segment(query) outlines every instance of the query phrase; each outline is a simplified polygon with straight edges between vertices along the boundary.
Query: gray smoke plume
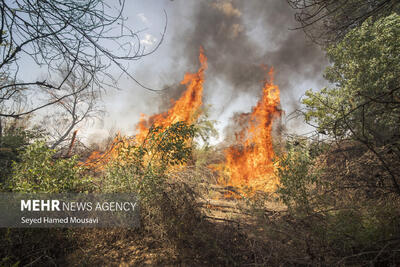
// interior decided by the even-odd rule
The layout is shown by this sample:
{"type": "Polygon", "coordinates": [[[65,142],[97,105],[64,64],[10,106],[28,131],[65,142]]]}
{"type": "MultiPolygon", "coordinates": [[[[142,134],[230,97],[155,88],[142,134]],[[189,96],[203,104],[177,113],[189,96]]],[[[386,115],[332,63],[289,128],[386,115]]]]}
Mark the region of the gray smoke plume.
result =
{"type": "MultiPolygon", "coordinates": [[[[212,118],[224,124],[235,111],[251,112],[249,107],[260,94],[266,72],[260,65],[264,64],[275,67],[275,83],[280,86],[282,106],[287,114],[297,107],[299,95],[310,85],[317,89],[323,85],[321,71],[327,63],[323,53],[320,49],[308,41],[301,30],[288,30],[295,27],[294,12],[284,0],[161,0],[145,2],[160,14],[161,30],[163,26],[163,7],[167,12],[169,21],[164,42],[156,53],[144,59],[150,61],[146,63],[140,62],[140,66],[133,75],[145,85],[155,89],[169,88],[158,95],[150,92],[127,80],[121,86],[128,89],[118,94],[112,94],[107,101],[111,115],[107,123],[118,123],[118,128],[125,127],[128,134],[135,130],[134,123],[138,121],[141,113],[149,115],[165,111],[171,106],[171,99],[178,99],[186,87],[178,84],[185,72],[196,72],[199,66],[198,57],[200,45],[205,49],[209,67],[205,74],[204,95],[204,104],[213,103],[212,118]],[[237,109],[241,105],[246,105],[245,109],[237,109]]],[[[294,126],[300,128],[301,122],[294,126]]],[[[132,4],[132,11],[136,7],[132,4]]]]}
{"type": "MultiPolygon", "coordinates": [[[[244,92],[259,95],[261,91],[262,83],[266,75],[265,69],[261,68],[261,63],[275,68],[275,83],[279,85],[283,96],[290,99],[299,82],[307,80],[320,81],[321,71],[327,63],[321,50],[306,39],[304,33],[300,30],[289,30],[295,27],[294,12],[285,1],[279,0],[272,1],[258,0],[247,1],[235,0],[218,0],[216,1],[198,1],[193,3],[189,1],[174,1],[176,8],[180,12],[187,12],[190,17],[190,24],[185,31],[175,30],[174,41],[177,45],[175,52],[176,61],[186,60],[185,69],[195,69],[199,65],[197,57],[200,45],[204,47],[209,64],[209,68],[206,74],[206,81],[210,83],[214,80],[222,80],[231,91],[230,96],[232,100],[244,92]]],[[[177,99],[184,88],[169,90],[170,97],[177,99]]],[[[286,102],[296,103],[298,99],[292,99],[286,102]]],[[[205,88],[206,95],[209,88],[205,88]]]]}

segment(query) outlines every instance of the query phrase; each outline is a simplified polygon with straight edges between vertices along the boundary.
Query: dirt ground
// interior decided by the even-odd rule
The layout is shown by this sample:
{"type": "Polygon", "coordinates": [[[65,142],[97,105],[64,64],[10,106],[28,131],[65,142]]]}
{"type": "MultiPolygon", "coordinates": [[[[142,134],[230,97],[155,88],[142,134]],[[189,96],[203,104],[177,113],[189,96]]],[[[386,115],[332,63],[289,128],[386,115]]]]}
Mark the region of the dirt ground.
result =
{"type": "MultiPolygon", "coordinates": [[[[192,247],[178,246],[172,242],[168,243],[154,239],[139,231],[126,231],[126,229],[110,229],[106,230],[92,229],[77,232],[76,236],[79,246],[66,255],[62,262],[68,266],[92,266],[96,265],[107,266],[178,266],[206,266],[215,265],[222,266],[243,265],[248,264],[252,266],[265,263],[269,250],[264,241],[264,229],[257,219],[246,201],[237,197],[229,188],[214,185],[208,187],[206,197],[197,200],[207,225],[207,229],[198,237],[204,239],[203,245],[192,247]]],[[[285,209],[282,204],[272,202],[267,204],[269,212],[285,209]]]]}

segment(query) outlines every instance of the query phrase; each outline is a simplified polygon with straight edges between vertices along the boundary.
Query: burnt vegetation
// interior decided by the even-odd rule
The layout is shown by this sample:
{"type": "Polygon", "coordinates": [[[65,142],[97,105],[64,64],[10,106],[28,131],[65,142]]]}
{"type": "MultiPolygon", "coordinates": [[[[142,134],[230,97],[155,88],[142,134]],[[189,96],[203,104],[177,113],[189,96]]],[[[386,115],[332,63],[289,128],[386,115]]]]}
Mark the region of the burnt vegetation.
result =
{"type": "MultiPolygon", "coordinates": [[[[133,229],[0,229],[0,266],[7,266],[140,266],[144,265],[223,266],[400,266],[400,4],[396,1],[380,0],[374,1],[288,0],[288,8],[294,8],[299,26],[313,41],[321,45],[330,61],[323,77],[330,83],[328,87],[305,93],[294,116],[313,127],[312,135],[292,135],[278,118],[281,111],[278,98],[274,106],[275,113],[263,114],[268,123],[260,127],[270,129],[274,158],[269,158],[274,177],[279,181],[273,191],[251,186],[252,176],[245,177],[245,186],[240,188],[230,181],[232,174],[224,172],[229,148],[239,160],[247,150],[261,151],[257,140],[247,144],[234,142],[248,138],[245,130],[257,122],[251,120],[251,113],[237,114],[227,131],[224,144],[210,145],[209,140],[218,133],[196,94],[202,93],[206,58],[197,74],[191,74],[199,88],[195,88],[186,100],[197,104],[179,106],[187,109],[189,119],[177,121],[171,111],[155,115],[140,123],[144,132],[134,136],[111,135],[101,143],[88,145],[79,141],[77,127],[82,121],[102,116],[101,91],[116,80],[108,74],[107,68],[113,65],[137,82],[122,63],[149,55],[140,45],[138,33],[123,27],[124,1],[119,1],[120,8],[109,13],[107,1],[96,0],[82,1],[4,1],[0,1],[1,26],[0,36],[0,185],[3,192],[55,193],[66,192],[116,193],[133,191],[139,198],[141,227],[133,229]],[[25,81],[19,75],[21,54],[28,55],[35,64],[45,66],[52,75],[32,81],[25,81]],[[38,111],[50,107],[57,116],[43,118],[51,127],[38,127],[32,118],[38,111]],[[106,40],[115,42],[124,54],[115,54],[101,43],[106,40]],[[28,96],[44,96],[28,103],[28,96]],[[118,31],[107,30],[111,25],[118,25],[118,31]]],[[[217,9],[232,11],[231,18],[235,23],[240,19],[239,10],[222,4],[236,1],[215,3],[215,20],[219,19],[217,9]]]]}

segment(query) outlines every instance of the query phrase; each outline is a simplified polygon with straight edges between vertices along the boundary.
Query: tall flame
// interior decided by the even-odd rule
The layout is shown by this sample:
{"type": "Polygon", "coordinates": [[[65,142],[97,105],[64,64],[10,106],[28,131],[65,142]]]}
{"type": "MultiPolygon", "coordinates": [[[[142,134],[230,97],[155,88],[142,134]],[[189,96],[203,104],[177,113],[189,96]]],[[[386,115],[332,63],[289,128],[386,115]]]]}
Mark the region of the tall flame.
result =
{"type": "Polygon", "coordinates": [[[274,119],[281,114],[279,107],[280,103],[280,94],[278,86],[273,83],[273,68],[269,72],[269,80],[264,83],[262,98],[252,110],[248,126],[236,136],[239,146],[232,146],[225,150],[226,164],[225,168],[230,178],[228,184],[240,188],[246,186],[257,190],[272,191],[278,183],[278,181],[274,174],[274,168],[273,164],[274,152],[272,144],[272,126],[274,119]]]}
{"type": "Polygon", "coordinates": [[[202,104],[204,73],[207,68],[207,59],[201,46],[200,49],[199,60],[201,65],[199,69],[196,73],[186,73],[181,83],[188,87],[177,101],[173,102],[173,106],[167,111],[162,113],[151,116],[148,118],[143,114],[136,128],[138,130],[138,134],[133,138],[124,137],[119,134],[115,137],[110,147],[103,153],[96,151],[91,154],[84,164],[84,165],[94,169],[101,170],[111,160],[116,158],[120,148],[125,147],[134,142],[142,142],[145,138],[151,125],[158,127],[159,126],[165,128],[179,121],[184,121],[190,124],[197,120],[197,119],[200,114],[198,110],[202,104]]]}
{"type": "Polygon", "coordinates": [[[137,127],[139,133],[136,137],[137,140],[143,140],[147,134],[148,130],[151,125],[165,127],[169,126],[174,123],[181,121],[184,121],[190,124],[197,120],[199,114],[197,111],[202,104],[204,73],[207,68],[207,59],[201,46],[200,48],[199,60],[201,65],[197,73],[186,73],[181,83],[182,84],[186,85],[187,89],[178,100],[174,102],[173,106],[167,111],[147,118],[142,113],[142,117],[137,127]]]}

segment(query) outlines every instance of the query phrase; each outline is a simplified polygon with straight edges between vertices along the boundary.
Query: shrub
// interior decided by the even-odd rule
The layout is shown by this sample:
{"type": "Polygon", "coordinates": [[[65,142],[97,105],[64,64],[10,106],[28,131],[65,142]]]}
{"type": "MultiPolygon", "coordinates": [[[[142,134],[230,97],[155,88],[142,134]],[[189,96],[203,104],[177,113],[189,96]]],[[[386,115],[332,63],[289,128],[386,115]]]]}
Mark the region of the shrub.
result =
{"type": "Polygon", "coordinates": [[[183,164],[191,159],[192,147],[192,141],[195,135],[195,129],[193,125],[188,125],[182,121],[165,128],[159,127],[154,127],[150,128],[145,140],[141,143],[126,142],[118,148],[117,157],[110,162],[106,168],[101,187],[104,192],[133,192],[137,194],[140,200],[142,221],[145,229],[160,237],[164,236],[177,237],[184,233],[179,233],[178,229],[187,228],[193,229],[193,223],[196,223],[196,212],[194,206],[194,193],[189,186],[182,183],[177,183],[167,180],[167,171],[177,165],[183,164]],[[183,221],[182,217],[187,217],[183,221]]]}
{"type": "Polygon", "coordinates": [[[54,156],[56,151],[48,148],[44,142],[35,142],[27,147],[20,157],[20,162],[14,162],[12,167],[13,171],[13,175],[8,184],[8,188],[13,191],[32,193],[40,192],[45,193],[81,192],[87,191],[93,189],[91,179],[83,175],[83,168],[78,166],[76,156],[64,159],[63,158],[55,159],[54,156]]]}
{"type": "Polygon", "coordinates": [[[127,141],[120,141],[124,144],[118,147],[117,157],[107,164],[102,185],[102,190],[108,192],[136,192],[144,199],[149,198],[161,188],[166,178],[165,173],[168,167],[185,163],[191,158],[192,146],[192,140],[195,133],[194,126],[188,125],[183,122],[178,122],[164,129],[161,127],[154,127],[150,128],[146,138],[140,144],[127,141]]]}
{"type": "MultiPolygon", "coordinates": [[[[358,144],[346,143],[339,147],[331,146],[330,150],[321,149],[316,151],[313,143],[305,140],[288,141],[286,153],[281,156],[277,173],[281,182],[277,193],[279,197],[286,205],[288,209],[270,217],[264,217],[265,227],[269,236],[267,238],[275,242],[278,257],[285,258],[288,264],[335,265],[353,265],[376,264],[389,265],[400,260],[397,251],[400,246],[398,237],[400,233],[399,199],[396,195],[385,190],[384,185],[374,184],[367,182],[375,179],[374,171],[369,157],[364,156],[369,153],[358,144]]],[[[318,143],[317,147],[322,148],[318,143]]]]}
{"type": "Polygon", "coordinates": [[[0,123],[1,127],[3,124],[3,129],[0,128],[0,183],[6,183],[10,177],[12,173],[12,162],[20,160],[19,156],[32,140],[41,138],[43,134],[42,130],[38,128],[29,129],[31,130],[26,129],[25,120],[21,122],[16,120],[10,122],[3,119],[0,123]]]}
{"type": "Polygon", "coordinates": [[[318,182],[321,182],[317,179],[318,173],[313,166],[313,158],[311,155],[311,144],[305,140],[295,139],[296,140],[289,141],[286,146],[286,152],[282,154],[277,162],[277,166],[276,174],[280,179],[280,183],[277,190],[278,195],[280,200],[291,209],[301,209],[302,211],[311,212],[312,208],[311,201],[312,194],[318,182]]]}

